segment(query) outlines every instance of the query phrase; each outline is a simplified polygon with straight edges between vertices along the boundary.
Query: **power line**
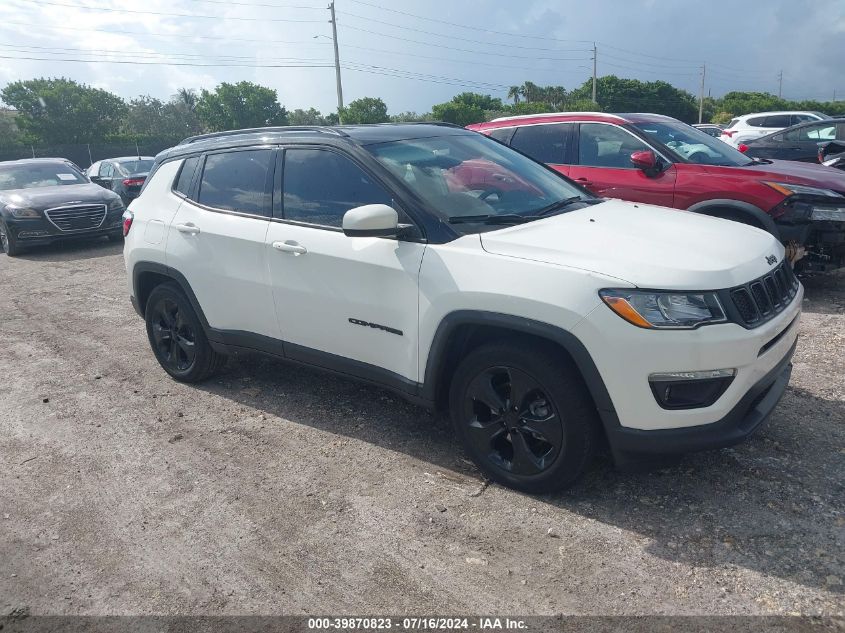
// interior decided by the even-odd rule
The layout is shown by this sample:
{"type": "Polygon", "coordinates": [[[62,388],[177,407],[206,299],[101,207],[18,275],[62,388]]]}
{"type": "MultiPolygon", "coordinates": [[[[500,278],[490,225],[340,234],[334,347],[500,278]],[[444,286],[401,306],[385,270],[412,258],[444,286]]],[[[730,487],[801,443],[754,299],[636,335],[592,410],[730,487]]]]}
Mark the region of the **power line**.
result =
{"type": "Polygon", "coordinates": [[[148,15],[156,15],[166,17],[175,17],[193,19],[233,20],[255,22],[274,22],[297,23],[324,23],[326,20],[278,18],[271,18],[267,17],[255,18],[232,16],[204,15],[133,10],[129,9],[119,9],[107,7],[93,7],[85,5],[65,4],[45,0],[41,0],[38,5],[46,5],[93,11],[100,11],[148,15]]]}
{"type": "Polygon", "coordinates": [[[219,63],[204,64],[188,62],[121,60],[64,58],[17,56],[0,55],[0,59],[59,62],[78,63],[90,63],[94,62],[112,64],[126,64],[160,66],[218,67],[263,68],[331,68],[334,64],[241,64],[219,63]]]}

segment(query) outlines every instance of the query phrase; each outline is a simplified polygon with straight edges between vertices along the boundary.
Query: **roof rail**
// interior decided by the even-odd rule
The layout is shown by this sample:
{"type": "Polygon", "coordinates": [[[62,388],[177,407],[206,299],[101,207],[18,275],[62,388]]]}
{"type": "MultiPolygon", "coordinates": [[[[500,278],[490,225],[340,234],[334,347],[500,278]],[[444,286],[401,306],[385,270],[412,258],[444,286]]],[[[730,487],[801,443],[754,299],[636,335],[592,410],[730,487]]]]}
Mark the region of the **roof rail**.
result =
{"type": "Polygon", "coordinates": [[[614,114],[602,112],[552,112],[548,113],[529,114],[495,118],[490,122],[496,122],[534,118],[583,115],[598,116],[605,116],[618,119],[622,119],[623,118],[614,114]]]}
{"type": "Polygon", "coordinates": [[[275,126],[273,127],[265,127],[223,131],[198,135],[186,138],[178,143],[179,146],[209,139],[249,134],[266,133],[291,132],[304,132],[302,131],[325,133],[340,136],[348,136],[346,133],[336,128],[327,126],[275,126]]]}

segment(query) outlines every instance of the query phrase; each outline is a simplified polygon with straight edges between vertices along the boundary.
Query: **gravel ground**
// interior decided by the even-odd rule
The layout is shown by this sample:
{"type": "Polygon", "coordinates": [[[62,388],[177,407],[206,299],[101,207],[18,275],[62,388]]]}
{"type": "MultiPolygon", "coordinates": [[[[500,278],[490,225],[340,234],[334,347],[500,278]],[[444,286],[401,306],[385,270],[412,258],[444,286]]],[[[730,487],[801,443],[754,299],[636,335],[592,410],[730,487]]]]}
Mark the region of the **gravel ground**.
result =
{"type": "Polygon", "coordinates": [[[14,260],[0,255],[0,513],[0,615],[27,608],[31,614],[452,614],[456,613],[571,614],[845,614],[845,494],[845,276],[809,280],[792,384],[772,418],[749,442],[732,449],[686,457],[680,465],[651,473],[624,474],[599,461],[580,485],[561,495],[533,497],[485,483],[462,455],[446,422],[385,392],[262,358],[240,357],[220,377],[200,386],[183,386],[166,377],[149,351],[142,322],[129,306],[120,246],[99,242],[48,248],[14,260]]]}

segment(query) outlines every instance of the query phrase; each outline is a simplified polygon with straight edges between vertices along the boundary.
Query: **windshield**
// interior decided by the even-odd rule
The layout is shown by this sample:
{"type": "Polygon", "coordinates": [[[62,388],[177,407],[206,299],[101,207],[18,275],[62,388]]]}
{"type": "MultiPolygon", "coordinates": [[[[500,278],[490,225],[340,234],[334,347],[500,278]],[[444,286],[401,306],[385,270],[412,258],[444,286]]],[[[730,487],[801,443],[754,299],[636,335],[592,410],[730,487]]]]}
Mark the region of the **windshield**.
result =
{"type": "Polygon", "coordinates": [[[132,174],[149,172],[154,162],[154,159],[145,160],[147,159],[140,159],[142,160],[128,161],[118,163],[118,167],[122,171],[123,175],[130,175],[132,174]]]}
{"type": "Polygon", "coordinates": [[[646,135],[650,140],[661,143],[691,163],[706,165],[731,166],[746,166],[752,163],[747,156],[720,140],[712,137],[697,129],[678,121],[661,121],[659,122],[644,122],[633,124],[636,128],[646,135]]]}
{"type": "Polygon", "coordinates": [[[66,163],[57,162],[53,163],[36,163],[0,166],[0,190],[11,190],[81,184],[89,181],[78,171],[66,163]]]}
{"type": "MultiPolygon", "coordinates": [[[[500,217],[529,216],[539,212],[547,212],[552,205],[577,197],[591,202],[596,199],[562,177],[521,154],[482,135],[457,135],[389,142],[366,146],[367,150],[400,179],[438,215],[453,222],[469,215],[480,223],[500,217]]],[[[471,227],[470,232],[479,231],[479,225],[467,222],[471,227]]],[[[460,230],[466,232],[463,223],[460,230]]]]}

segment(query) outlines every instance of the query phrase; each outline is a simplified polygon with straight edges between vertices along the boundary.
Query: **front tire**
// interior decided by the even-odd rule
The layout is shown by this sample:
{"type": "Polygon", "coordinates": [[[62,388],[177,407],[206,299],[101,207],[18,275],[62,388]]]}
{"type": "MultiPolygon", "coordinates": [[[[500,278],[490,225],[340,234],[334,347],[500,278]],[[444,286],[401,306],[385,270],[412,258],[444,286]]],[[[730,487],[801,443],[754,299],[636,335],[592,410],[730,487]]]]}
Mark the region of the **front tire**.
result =
{"type": "Polygon", "coordinates": [[[227,357],[215,351],[209,343],[201,323],[189,301],[177,284],[170,282],[155,287],[147,300],[145,312],[146,329],[151,347],[159,363],[168,374],[178,381],[189,383],[201,382],[215,373],[224,365],[227,357]]]}
{"type": "Polygon", "coordinates": [[[584,471],[591,461],[597,444],[599,424],[597,412],[581,377],[567,360],[544,345],[529,342],[524,344],[502,343],[484,345],[471,352],[457,367],[450,389],[450,411],[454,428],[466,451],[482,472],[490,478],[507,486],[531,493],[543,493],[562,489],[573,483],[584,471]]]}
{"type": "Polygon", "coordinates": [[[24,252],[24,248],[20,246],[16,237],[12,234],[4,223],[0,222],[0,249],[10,257],[14,257],[23,253],[24,252]]]}

